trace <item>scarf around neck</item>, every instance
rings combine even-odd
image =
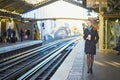
[[[92,26],[89,26],[88,29],[90,32],[92,30]]]

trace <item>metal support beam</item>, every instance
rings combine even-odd
[[[85,6],[81,3],[79,3],[73,0],[62,0],[73,4],[74,4],[81,7],[83,7]]]
[[[116,8],[120,5],[120,1],[113,7]]]

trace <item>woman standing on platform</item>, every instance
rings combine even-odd
[[[87,22],[87,27],[84,31],[85,47],[85,52],[87,56],[87,60],[88,72],[86,73],[91,73],[92,74],[93,73],[92,68],[94,61],[94,56],[96,53],[96,43],[97,43],[99,38],[97,30],[92,26],[92,22],[90,20],[88,21]]]

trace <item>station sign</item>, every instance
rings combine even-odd
[[[107,0],[87,0],[86,5],[87,8],[98,8],[99,6],[106,7],[107,7]]]

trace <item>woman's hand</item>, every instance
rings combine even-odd
[[[91,36],[90,33],[86,39],[88,40],[91,40]]]

